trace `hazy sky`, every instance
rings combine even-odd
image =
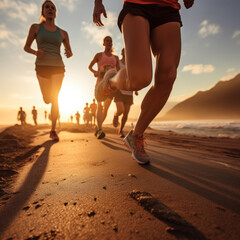
[[[187,11],[180,0],[182,8],[181,13],[183,23],[182,32],[182,56],[178,71],[178,76],[171,95],[169,101],[180,101],[194,94],[200,90],[206,90],[212,87],[219,81],[229,79],[240,72],[240,0],[195,0],[194,6]],[[93,75],[88,69],[88,65],[96,53],[103,50],[102,41],[103,37],[107,35],[112,36],[115,53],[119,56],[123,45],[122,36],[116,24],[119,11],[122,7],[122,0],[102,0],[108,13],[108,19],[103,19],[105,26],[101,28],[96,27],[92,22],[93,0],[54,0],[58,10],[56,24],[68,32],[74,56],[70,59],[63,57],[66,67],[66,73],[60,96],[60,109],[64,120],[72,113],[83,109],[85,102],[91,102],[94,91],[95,79]],[[34,69],[35,56],[25,53],[23,49],[30,25],[39,21],[40,7],[43,1],[37,0],[0,0],[0,100],[0,112],[6,108],[17,109],[21,106],[28,110],[34,105],[39,109],[48,109],[43,102]],[[148,88],[140,92],[139,96],[135,98],[135,103],[139,105]]]

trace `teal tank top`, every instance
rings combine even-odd
[[[60,49],[62,41],[63,41],[61,33],[59,28],[57,27],[56,31],[52,32],[45,29],[43,24],[42,22],[39,26],[39,30],[36,39],[38,49],[44,49],[44,54],[42,58],[36,58],[36,63],[35,61],[36,66],[51,66],[64,67],[64,64],[60,53]]]

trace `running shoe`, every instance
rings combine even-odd
[[[98,133],[98,137],[96,138],[101,139],[105,137],[105,133],[101,130],[99,130]]]
[[[56,132],[57,131],[51,130],[50,133],[50,138],[55,141],[59,141],[59,138]]]
[[[95,131],[94,135],[97,137],[98,132],[98,128],[99,127],[95,126]]]
[[[113,121],[113,125],[114,127],[118,127],[119,123],[118,120],[118,116],[115,116],[114,114]]]
[[[109,69],[105,74],[103,79],[96,87],[96,93],[95,91],[97,101],[100,102],[101,102],[107,99],[108,96],[112,93],[116,91],[116,89],[112,89],[110,85],[109,80],[116,75],[117,71],[114,69]]]
[[[144,142],[145,138],[142,136],[132,136],[132,132],[134,131],[130,131],[124,139],[124,142],[127,147],[131,150],[133,159],[135,159],[137,163],[142,164],[142,165],[147,164],[150,162],[150,158],[147,154],[144,149]]]

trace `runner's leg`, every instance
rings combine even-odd
[[[155,57],[156,65],[154,80],[154,85],[150,89],[144,98],[141,105],[141,112],[132,135],[142,135],[151,122],[164,106],[171,92],[173,84],[176,78],[177,70],[180,58],[181,47],[180,24],[176,22],[171,22],[160,26],[152,30],[151,37],[151,45],[153,53]]]

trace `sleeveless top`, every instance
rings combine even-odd
[[[103,52],[100,61],[97,62],[99,70],[102,66],[109,65],[110,65],[115,68],[116,66],[116,57],[114,55],[108,56],[104,53],[106,52]]]
[[[116,68],[117,61],[115,56],[114,55],[108,56],[104,53],[106,52],[102,52],[102,56],[100,60],[97,62],[98,68],[98,70],[100,74],[100,78],[104,78],[103,77],[106,71],[112,68],[113,68],[117,69]]]
[[[124,0],[124,2],[127,2],[141,4],[155,4],[159,5],[163,7],[171,7],[176,9],[180,9],[181,7],[179,3],[178,4],[178,0]]]
[[[45,29],[43,24],[42,22],[39,26],[39,30],[37,34],[36,39],[38,49],[44,49],[44,54],[42,58],[36,58],[36,60],[35,64],[38,66],[51,66],[64,67],[64,62],[63,64],[62,58],[60,54],[60,50],[61,44],[63,40],[59,27],[56,27],[56,31],[52,32]]]

